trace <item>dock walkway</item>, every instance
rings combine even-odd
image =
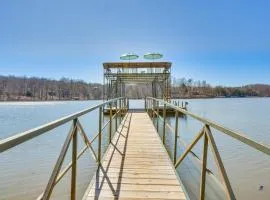
[[[154,126],[146,112],[129,112],[125,117],[117,132],[115,134],[113,140],[103,158],[101,166],[99,167],[88,188],[83,198],[87,200],[94,199],[124,199],[128,200],[133,199],[186,199],[185,195],[172,163],[158,135]]]

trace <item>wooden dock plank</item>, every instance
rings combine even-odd
[[[108,149],[96,174],[93,178],[83,198],[87,200],[96,199],[122,199],[126,200],[133,199],[186,199],[185,195],[172,164],[152,123],[151,120],[145,112],[139,113],[128,113],[119,128],[115,134],[111,144]]]

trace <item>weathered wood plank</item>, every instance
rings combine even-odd
[[[127,191],[121,190],[117,193],[114,194],[111,190],[99,190],[95,191],[91,191],[89,194],[89,197],[92,198],[98,195],[102,197],[105,197],[118,196],[120,200],[123,196],[123,198],[143,199],[153,198],[157,198],[168,199],[166,198],[173,199],[177,199],[177,200],[181,199],[185,199],[183,192],[179,191],[178,192],[172,191],[157,191],[153,192],[149,191]]]
[[[156,170],[148,169],[143,169],[137,168],[133,169],[125,168],[114,168],[110,167],[107,172],[109,173],[112,172],[117,172],[122,171],[122,173],[140,173],[155,174],[159,173],[160,174],[174,174],[174,172],[170,170],[164,169],[154,169]]]
[[[154,185],[138,184],[125,184],[121,185],[121,184],[114,183],[111,185],[110,186],[107,182],[103,184],[102,189],[107,190],[111,190],[111,186],[115,187],[113,188],[120,187],[121,187],[121,190],[128,191],[163,191],[179,191],[179,186],[177,185],[161,185],[163,184],[158,185]]]
[[[139,173],[125,173],[119,172],[121,173],[112,172],[110,173],[106,173],[105,175],[101,173],[100,177],[103,178],[101,177],[105,177],[107,176],[111,178],[120,178],[118,177],[125,178],[135,178],[133,179],[137,178],[152,179],[174,179],[175,177],[175,175],[173,174],[155,174]]]
[[[121,178],[121,180],[118,179],[120,178],[115,178],[111,177],[103,179],[99,177],[99,182],[95,183],[96,184],[95,186],[93,185],[92,187],[96,187],[100,188],[100,185],[102,185],[102,181],[110,184],[112,183],[121,184],[121,187],[126,184],[144,185],[174,185],[179,186],[179,191],[181,191],[180,184],[178,180],[174,179],[152,179],[134,178],[136,179],[128,178]],[[95,178],[96,180],[96,177]]]

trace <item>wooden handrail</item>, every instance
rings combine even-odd
[[[183,109],[168,102],[160,99],[157,99],[152,97],[148,97],[145,99],[153,99],[151,100],[157,101],[164,104],[169,107],[180,112],[181,113],[196,119],[204,124],[208,125],[213,128],[220,131],[221,132],[234,138],[241,142],[246,144],[258,150],[263,153],[270,155],[270,147],[266,145],[255,141],[249,138],[242,133],[232,130],[221,125],[210,120],[199,116],[195,114]]]
[[[218,170],[222,178],[224,187],[226,188],[227,199],[235,200],[236,199],[228,177],[220,155],[210,128],[211,127],[222,132],[223,133],[234,138],[243,143],[244,143],[257,150],[270,156],[270,148],[265,145],[252,140],[244,135],[238,132],[231,130],[209,120],[196,115],[172,104],[164,100],[158,99],[151,97],[146,97],[145,100],[145,109],[151,116],[153,120],[155,115],[157,119],[157,127],[159,119],[163,121],[163,130],[162,139],[165,146],[166,134],[166,127],[167,125],[171,132],[174,132],[174,149],[173,160],[176,169],[188,154],[192,152],[192,149],[198,141],[202,138],[204,138],[203,148],[203,152],[202,161],[200,162],[201,166],[200,200],[205,200],[205,188],[206,180],[207,164],[208,144],[209,144],[214,156],[214,159],[218,168]],[[178,112],[190,116],[198,121],[203,122],[204,126],[198,134],[191,143],[191,144],[187,146],[183,154],[176,160],[177,146],[178,122]],[[176,121],[174,130],[166,121],[166,111],[168,107],[174,109]],[[163,103],[163,118],[159,114],[159,105],[156,109],[156,107],[159,103]],[[150,113],[149,110],[153,111]]]
[[[194,151],[190,150],[190,152],[196,161],[197,162],[200,164],[202,164],[202,162],[199,158],[199,157]],[[173,128],[170,124],[166,123],[166,125],[170,130],[171,132],[176,134],[179,131],[177,130],[176,129],[177,126],[175,124],[175,129],[173,129]],[[177,136],[176,140],[175,138],[175,145],[177,149],[177,145],[176,142],[178,142],[179,141],[185,148],[187,145],[183,140],[179,139],[177,135],[175,135],[175,137]],[[157,118],[160,119],[155,121],[157,122],[156,126],[157,132],[158,130],[158,122],[159,120],[163,121],[163,118],[161,116],[157,115]],[[206,171],[211,174],[213,174],[213,173],[210,169],[206,168]],[[156,111],[153,112],[157,113]],[[174,163],[175,165],[176,160]],[[176,149],[173,150],[176,151]],[[157,109],[159,109],[158,107]]]
[[[75,119],[92,111],[98,108],[113,102],[115,102],[121,99],[124,99],[124,97],[120,97],[118,98],[112,99],[103,103],[97,105],[92,107],[75,113],[61,118],[59,119],[46,124],[27,131],[23,132],[7,138],[0,141],[0,153],[5,151],[18,145],[29,140],[47,132],[66,123]]]
[[[50,199],[53,189],[58,182],[64,177],[68,170],[72,169],[71,176],[71,200],[76,200],[76,187],[77,161],[83,154],[88,148],[93,156],[96,162],[100,163],[101,157],[101,145],[102,133],[109,123],[110,125],[110,135],[111,133],[112,121],[115,117],[116,122],[119,113],[123,114],[128,111],[128,107],[124,107],[130,104],[126,103],[127,99],[123,97],[119,97],[102,103],[90,108],[81,111],[67,116],[54,121],[44,125],[38,127],[10,137],[0,141],[0,152],[3,152],[18,145],[38,136],[53,129],[70,121],[74,121],[73,122],[71,129],[65,140],[64,144],[62,147],[61,151],[48,182],[45,190],[37,199],[42,200],[46,200]],[[97,135],[90,141],[87,136],[82,126],[79,121],[79,117],[88,113],[96,109],[99,108],[99,130]],[[110,117],[109,121],[102,126],[102,109],[106,104],[110,104]],[[71,142],[72,142],[72,161],[60,172],[66,154]],[[77,154],[77,146],[78,134],[79,132],[86,146]],[[111,103],[119,101],[119,110],[118,108],[112,117],[112,108]],[[98,155],[95,154],[94,150],[91,145],[97,138],[99,139],[98,144]],[[116,124],[116,130],[117,128],[117,122]],[[122,118],[120,116],[120,121]]]

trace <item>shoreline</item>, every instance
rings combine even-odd
[[[0,104],[2,102],[58,102],[62,101],[69,102],[74,102],[79,101],[77,102],[84,101],[101,101],[104,99],[84,99],[74,100],[70,99],[52,100],[43,100],[23,99],[21,100],[16,99],[12,100],[0,100]],[[172,98],[172,100],[193,99],[224,99],[241,98],[270,98],[269,96],[244,96],[246,97],[238,96],[226,97],[222,96],[219,96],[215,97],[182,97]],[[131,99],[134,100],[144,100],[144,98],[138,98],[136,99]]]

